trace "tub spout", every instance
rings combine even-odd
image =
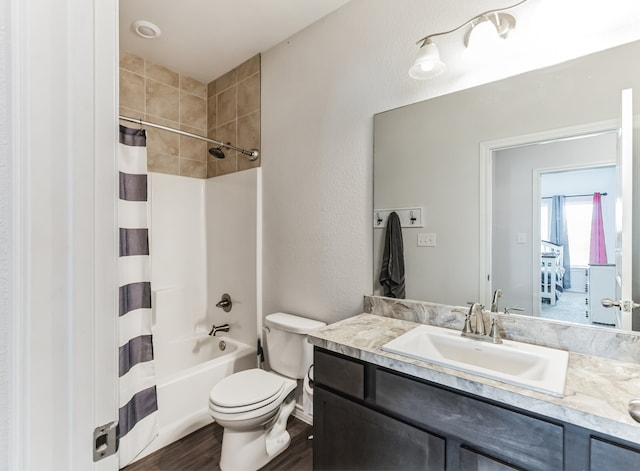
[[[213,325],[211,330],[208,335],[210,336],[214,336],[219,332],[229,332],[230,328],[229,324],[223,324],[218,326],[214,325]]]

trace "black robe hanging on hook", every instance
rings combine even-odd
[[[396,212],[392,212],[389,216],[387,222],[382,263],[380,274],[379,281],[383,288],[383,295],[389,297],[405,299],[405,272],[404,265],[403,242],[400,219]]]

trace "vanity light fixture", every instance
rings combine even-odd
[[[421,47],[409,72],[410,77],[420,80],[435,77],[446,69],[445,63],[441,60],[437,46],[432,40],[434,37],[453,33],[469,26],[463,42],[467,48],[473,47],[479,49],[492,43],[494,44],[506,38],[511,30],[515,28],[516,21],[515,17],[505,12],[524,3],[529,0],[522,0],[517,3],[507,7],[484,12],[465,22],[459,26],[450,30],[427,35],[415,43]]]

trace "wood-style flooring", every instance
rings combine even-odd
[[[156,452],[124,468],[125,471],[220,471],[219,458],[220,458],[223,429],[220,425],[214,423],[200,429]],[[278,470],[295,471],[312,471],[312,441],[307,438],[314,433],[311,426],[291,416],[287,428],[291,436],[291,443],[287,449],[264,467],[260,471],[274,471]]]

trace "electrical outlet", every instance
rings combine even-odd
[[[417,245],[420,247],[435,247],[436,245],[436,234],[434,233],[419,233],[417,236]]]

